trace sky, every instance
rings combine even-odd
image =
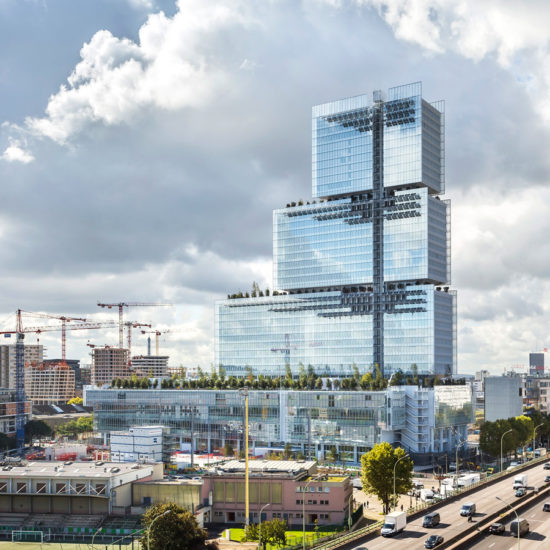
[[[170,331],[160,337],[161,353],[171,354],[171,364],[210,366],[213,360],[214,302],[230,293],[249,290],[253,281],[271,288],[272,210],[294,200],[311,198],[311,107],[316,104],[421,80],[426,100],[446,100],[446,197],[452,200],[452,287],[458,291],[458,372],[486,369],[494,373],[528,363],[528,352],[550,347],[550,153],[550,3],[543,0],[269,0],[0,0],[0,296],[0,327],[13,330],[15,309],[71,315],[92,320],[116,320],[116,312],[99,309],[96,302],[173,302],[174,307],[128,308],[124,318]],[[88,343],[115,345],[119,334],[116,329],[68,333],[68,356],[90,363]],[[56,332],[39,334],[49,357],[60,357],[60,336]],[[134,329],[133,353],[146,353],[146,336]],[[26,326],[42,325],[46,320],[28,316]]]

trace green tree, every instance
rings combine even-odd
[[[83,404],[83,400],[82,397],[74,397],[70,399],[69,399],[67,403],[69,405],[74,404],[81,405]]]
[[[360,382],[360,386],[362,390],[372,390],[373,386],[373,379],[372,374],[369,372],[364,374],[361,378]]]
[[[51,427],[48,424],[41,420],[31,420],[25,424],[25,442],[31,442],[34,437],[49,437],[52,435],[53,431]]]
[[[400,368],[395,373],[394,372],[389,383],[392,386],[399,386],[404,384],[405,378],[404,380],[404,375]]]
[[[286,538],[287,524],[285,520],[275,518],[269,521],[263,522],[262,521],[261,530],[262,541],[266,542],[269,544],[281,547],[286,545]]]
[[[76,422],[76,425],[79,432],[80,433],[92,432],[93,430],[93,416],[91,415],[89,416],[83,416],[78,418]]]
[[[241,542],[248,542],[257,541],[259,536],[258,533],[258,525],[253,523],[250,524],[245,526],[245,532],[244,536],[241,540]]]
[[[393,493],[393,475],[395,466],[396,480],[396,490],[397,494],[402,494],[412,489],[413,464],[411,458],[406,458],[396,462],[407,454],[401,447],[393,448],[391,444],[384,442],[374,446],[372,450],[362,456],[361,461],[362,468],[361,477],[364,492],[376,495],[383,505],[383,512],[388,513]]]
[[[416,385],[418,385],[419,381],[418,372],[418,368],[416,364],[413,364],[411,367],[411,371],[413,378],[413,383]]]
[[[206,530],[200,528],[193,514],[174,503],[152,505],[143,516],[142,521],[144,532],[141,539],[142,546],[146,549],[149,534],[150,550],[203,550],[208,536]]]
[[[357,365],[354,362],[352,366],[353,372],[353,377],[356,381],[359,384],[361,376]]]
[[[234,451],[233,447],[230,442],[226,441],[223,451],[224,456],[230,457],[234,456]]]
[[[481,424],[480,431],[480,448],[483,452],[495,457],[499,457],[501,449],[501,439],[504,433],[512,427],[507,419],[500,419],[494,422],[487,421]],[[515,443],[510,433],[502,439],[502,449],[504,454],[506,454],[515,448]]]
[[[292,447],[290,443],[286,443],[285,446],[283,453],[283,457],[285,460],[289,460],[292,456]]]

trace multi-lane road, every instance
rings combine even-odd
[[[550,512],[542,512],[543,503],[540,502],[521,512],[520,517],[525,519],[529,522],[530,530],[529,534],[521,538],[521,550],[538,550],[550,548]],[[508,550],[517,548],[517,538],[510,533],[509,526],[512,519],[508,519],[505,523],[506,531],[504,535],[496,535],[484,534],[469,546],[469,550]]]
[[[481,488],[437,509],[441,517],[441,523],[435,528],[422,528],[422,517],[410,521],[404,531],[391,539],[384,538],[380,536],[360,544],[356,544],[354,548],[361,548],[371,550],[379,550],[391,548],[393,550],[410,550],[424,548],[424,542],[430,534],[437,534],[443,536],[446,541],[463,532],[473,525],[465,517],[461,517],[459,511],[463,504],[467,502],[475,502],[477,510],[473,520],[474,524],[484,519],[488,515],[501,511],[506,506],[496,498],[497,496],[512,504],[517,501],[513,487],[513,476]],[[533,543],[532,548],[544,548],[542,533],[550,533],[550,513],[547,513],[548,521],[543,520],[545,516],[536,510],[542,509],[542,503],[534,507],[533,528],[535,533],[525,540]],[[528,486],[539,487],[544,484],[544,478],[550,474],[550,470],[544,470],[540,463],[520,473],[528,473]],[[497,550],[496,542],[504,542],[504,546],[498,547],[508,550],[514,546],[513,540],[507,536],[500,540],[494,535],[495,546],[490,550]],[[476,548],[488,548],[487,539],[484,546],[482,541]],[[492,538],[489,544],[494,543]],[[522,541],[521,547],[525,548]]]

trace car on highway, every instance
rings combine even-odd
[[[545,484],[546,483],[550,482],[550,475],[547,475],[544,480]]]
[[[546,470],[550,470],[550,462],[548,462],[544,464],[543,468]]]
[[[471,502],[468,502],[463,504],[460,511],[460,515],[465,517],[468,516],[473,516],[476,512],[476,507],[475,503]]]
[[[519,498],[520,497],[522,497],[526,495],[526,491],[524,487],[521,487],[517,489],[515,493],[515,496]]]
[[[543,506],[542,511],[546,512],[550,512],[550,502],[547,502],[543,504]]]
[[[442,536],[438,535],[432,535],[425,541],[424,545],[426,549],[431,549],[435,548],[444,542],[444,540]]]
[[[503,534],[505,531],[505,525],[501,523],[494,523],[490,525],[489,529],[489,533],[492,534]]]
[[[422,525],[424,528],[428,528],[437,526],[440,522],[440,514],[437,512],[431,512],[424,516]]]

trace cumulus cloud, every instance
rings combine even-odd
[[[117,38],[106,30],[99,31],[80,49],[81,60],[58,92],[50,96],[44,117],[28,117],[24,123],[32,134],[46,137],[63,144],[90,123],[99,122],[109,125],[130,122],[142,109],[155,108],[173,110],[196,106],[208,101],[215,91],[220,91],[226,79],[226,72],[215,52],[209,51],[207,46],[212,37],[228,28],[250,24],[251,20],[236,0],[223,3],[206,0],[181,0],[176,14],[169,18],[162,12],[150,15],[139,31],[139,39],[137,43],[125,38]]]
[[[545,118],[550,121],[550,43],[547,30],[550,17],[550,4],[544,0],[525,2],[521,0],[502,1],[498,0],[463,0],[459,2],[450,2],[446,0],[355,0],[358,4],[375,7],[393,30],[397,38],[416,44],[430,52],[438,54],[451,50],[477,62],[486,57],[494,57],[500,65],[510,70],[531,92]]]
[[[404,1],[314,0],[269,2],[155,1],[165,11],[148,15],[150,7],[128,8],[123,22],[114,3],[100,3],[94,13],[107,10],[91,25],[75,19],[57,39],[63,43],[51,60],[41,56],[40,44],[53,42],[51,33],[32,45],[25,57],[0,34],[0,52],[20,73],[11,72],[0,92],[2,116],[16,122],[2,126],[0,152],[13,146],[37,159],[21,167],[15,162],[0,162],[0,178],[21,192],[5,192],[0,200],[2,288],[0,311],[25,309],[94,315],[95,300],[172,301],[177,307],[134,311],[130,318],[180,329],[162,342],[174,362],[209,364],[212,358],[214,300],[258,282],[262,287],[270,285],[271,211],[291,201],[310,197],[311,105],[422,79],[427,99],[447,99],[447,187],[453,203],[453,282],[459,292],[459,368],[468,371],[518,362],[541,339],[550,320],[550,296],[546,212],[550,138],[536,91],[545,78],[534,61],[546,55],[545,35],[535,20],[532,37],[525,32],[534,12],[532,5],[498,4],[485,1],[454,4],[437,0]],[[71,351],[84,348],[87,336],[100,344],[116,341],[117,332],[71,336]],[[65,16],[51,5],[48,33]],[[15,34],[24,43],[36,37],[23,27]],[[511,13],[517,26],[507,35]],[[59,349],[56,335],[48,346]],[[12,21],[25,20],[18,11]]]
[[[34,160],[34,156],[28,151],[24,149],[24,146],[20,140],[10,138],[8,147],[4,151],[0,158],[7,162],[17,162],[27,164]]]

